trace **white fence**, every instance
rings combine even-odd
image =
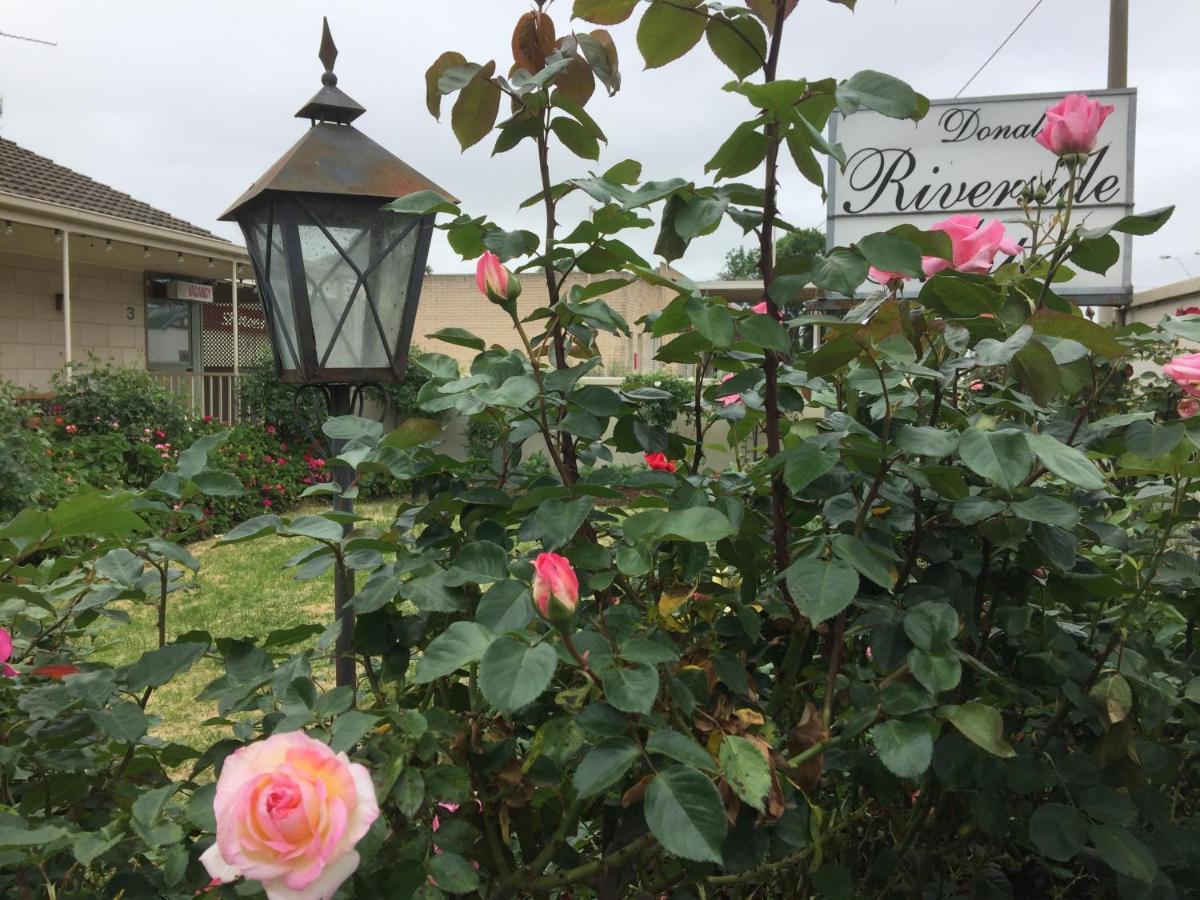
[[[237,381],[233,373],[204,373],[198,374],[186,373],[155,373],[155,380],[186,400],[197,414],[208,416],[223,423],[234,424],[241,420],[242,413]]]

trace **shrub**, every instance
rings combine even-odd
[[[17,386],[0,381],[0,463],[0,471],[5,475],[0,480],[0,521],[7,519],[26,506],[33,504],[51,505],[62,496],[62,483],[54,474],[53,455],[54,451],[43,425],[43,418],[34,406],[17,402],[23,392]]]
[[[669,373],[661,372],[632,374],[625,377],[620,386],[624,392],[649,389],[670,395],[651,399],[637,399],[639,414],[643,421],[668,431],[674,430],[678,419],[682,416],[689,423],[693,414],[695,385],[694,381]]]

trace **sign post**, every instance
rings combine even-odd
[[[831,160],[827,214],[827,246],[845,246],[871,234],[905,223],[924,229],[955,214],[971,213],[1004,221],[1017,241],[1028,241],[1021,227],[1020,193],[1025,186],[1047,185],[1050,206],[1067,185],[1067,174],[1054,157],[1033,139],[1042,127],[1044,110],[1066,94],[1061,93],[931,101],[929,113],[917,124],[863,111],[845,118],[835,112],[830,119],[830,141],[843,144],[848,162],[843,172]],[[1111,224],[1134,211],[1133,172],[1136,90],[1089,91],[1088,96],[1116,107],[1100,131],[1100,144],[1078,177],[1074,220],[1094,227]],[[1132,299],[1131,236],[1123,235],[1121,260],[1105,276],[1079,270],[1071,281],[1054,286],[1057,293],[1090,305],[1125,305]]]

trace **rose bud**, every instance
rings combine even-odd
[[[545,552],[538,555],[534,563],[535,573],[532,584],[533,599],[540,615],[553,624],[559,625],[568,622],[574,614],[578,603],[578,578],[569,561],[563,556],[550,552]]]
[[[512,315],[515,311],[515,303],[521,292],[521,284],[518,278],[505,268],[497,255],[489,251],[485,251],[477,263],[476,280],[478,290],[492,302],[504,308]]]

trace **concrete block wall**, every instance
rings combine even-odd
[[[427,335],[444,328],[457,327],[471,331],[488,345],[498,344],[507,348],[521,348],[521,342],[507,314],[478,293],[474,275],[434,274],[425,278],[413,336],[413,346],[451,356],[466,368],[476,351],[431,339]],[[604,367],[593,372],[599,375],[623,375],[634,371],[651,372],[675,368],[662,365],[653,359],[657,345],[635,322],[644,315],[665,306],[675,295],[673,291],[637,280],[627,286],[602,296],[603,300],[629,323],[632,337],[601,332],[597,340]],[[548,292],[540,271],[521,275],[523,290],[518,302],[519,313],[523,318],[536,309],[548,305]],[[563,293],[568,297],[571,287],[609,278],[614,275],[570,275]],[[540,321],[525,326],[532,337],[539,332]]]
[[[56,309],[55,295],[63,292],[61,260],[0,251],[0,378],[33,390],[47,390],[54,373],[64,365],[64,313]],[[136,367],[145,367],[144,284],[141,272],[78,263],[71,268],[73,358],[77,362],[86,361],[89,354],[118,364]]]

